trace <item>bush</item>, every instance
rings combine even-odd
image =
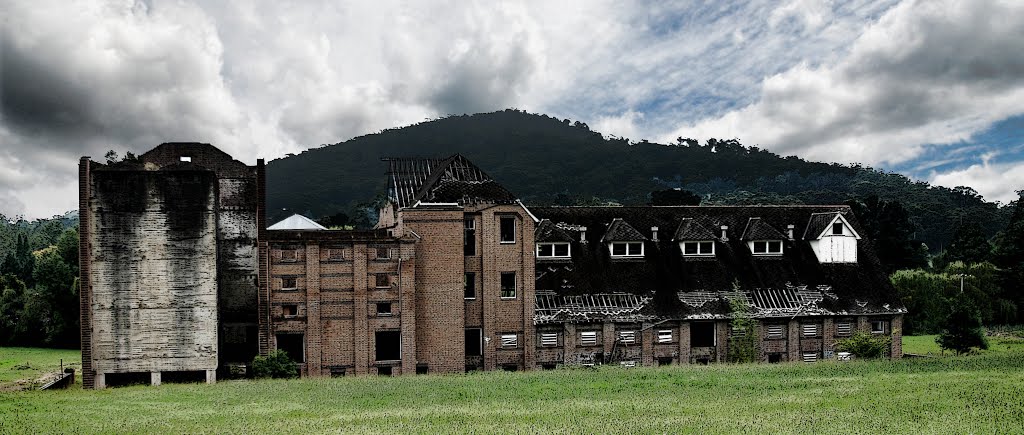
[[[949,299],[950,310],[946,320],[945,330],[935,339],[942,349],[955,351],[958,355],[967,353],[973,348],[988,349],[988,343],[981,325],[981,316],[978,309],[965,296]]]
[[[252,372],[255,378],[291,378],[299,376],[296,364],[288,355],[284,350],[273,350],[266,357],[262,356],[257,356],[253,359],[252,366]]]
[[[836,350],[845,352],[849,352],[859,358],[867,359],[883,357],[890,344],[890,339],[888,336],[872,334],[864,331],[857,331],[851,337],[837,341]]]

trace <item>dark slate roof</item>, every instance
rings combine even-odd
[[[714,240],[719,238],[720,233],[715,231],[705,224],[706,219],[702,217],[698,218],[685,218],[681,219],[680,223],[674,235],[673,240],[679,241],[686,240],[696,240],[701,241]]]
[[[391,200],[401,207],[414,206],[418,201],[435,203],[454,202],[462,204],[477,202],[510,203],[515,201],[516,197],[462,155],[457,154],[444,159],[428,158],[387,158],[389,165],[389,193]]]
[[[601,239],[602,242],[631,241],[642,241],[649,240],[644,235],[620,218],[613,218],[609,224]]]
[[[537,225],[535,232],[535,242],[571,242],[576,239],[565,230],[559,227],[554,223],[549,220],[541,220]]]
[[[858,264],[819,264],[807,240],[793,240],[777,235],[783,242],[783,255],[770,257],[754,256],[739,235],[752,217],[759,217],[763,224],[775,228],[794,225],[796,234],[804,232],[813,213],[840,213],[856,231],[863,234],[848,206],[688,206],[648,207],[531,207],[532,214],[562,227],[586,227],[586,243],[581,243],[578,237],[572,243],[572,261],[554,264],[538,263],[536,267],[536,290],[550,291],[559,296],[625,293],[652,297],[647,309],[661,317],[672,318],[724,315],[729,312],[728,300],[718,295],[738,290],[749,294],[751,299],[764,301],[755,304],[763,316],[778,315],[783,311],[808,315],[828,313],[898,313],[903,309],[885,271],[874,252],[870,241],[863,239],[858,242]],[[611,259],[606,244],[595,242],[603,239],[607,222],[617,218],[635,228],[678,228],[684,219],[697,220],[712,228],[729,227],[726,241],[714,239],[716,256],[712,257],[684,257],[675,241],[664,238],[658,241],[645,240],[645,258],[628,260]],[[795,309],[792,302],[769,302],[795,300],[787,296],[790,288],[818,292],[820,300],[812,306],[802,303]],[[682,295],[714,294],[707,303],[697,306],[685,303]]]
[[[783,233],[769,224],[759,217],[750,217],[741,236],[741,240],[779,240],[789,238]]]
[[[837,213],[813,213],[811,216],[803,236],[803,240],[808,240],[817,239],[818,237],[836,217]]]

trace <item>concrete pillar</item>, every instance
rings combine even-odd
[[[574,365],[578,363],[576,356],[577,354],[576,350],[578,337],[575,324],[567,322],[563,324],[563,364],[568,365]]]
[[[206,383],[208,384],[212,384],[216,383],[216,370],[206,370]]]
[[[787,340],[787,361],[802,361],[802,357],[800,354],[800,322],[796,320],[792,320],[788,323]]]
[[[610,354],[615,347],[616,333],[614,322],[605,321],[602,325],[603,350],[604,354],[604,362],[609,362],[614,355]]]
[[[96,373],[93,378],[94,383],[93,384],[93,385],[95,389],[104,389],[105,387],[105,374],[103,373]]]
[[[679,364],[690,364],[690,323],[685,321],[680,323],[678,340],[679,346]]]
[[[154,386],[159,386],[161,383],[161,373],[159,372],[151,372],[151,385]]]

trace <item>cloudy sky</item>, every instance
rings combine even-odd
[[[87,154],[100,161],[106,150],[142,152],[166,141],[207,141],[248,163],[442,115],[492,111],[510,107],[583,121],[604,134],[671,143],[677,136],[738,138],[744,143],[820,161],[858,162],[947,186],[970,185],[991,200],[1010,201],[1024,185],[1024,2],[1018,0],[904,1],[650,1],[374,1],[370,2],[221,0],[205,2],[163,1],[0,0],[0,214],[45,217],[76,208],[77,158]]]

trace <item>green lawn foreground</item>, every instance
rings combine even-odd
[[[955,353],[950,351],[943,352],[935,340],[938,335],[923,335],[919,336],[905,336],[902,338],[903,342],[903,350],[904,354],[910,354],[934,356],[951,356]],[[1007,335],[1005,336],[991,336],[987,337],[989,342],[989,349],[976,351],[981,354],[1013,352],[1024,353],[1024,338],[1013,335]]]
[[[96,391],[80,390],[0,393],[0,433],[115,432],[293,433],[358,432],[362,433],[513,432],[542,433],[660,433],[699,432],[1024,433],[1024,353],[1004,352],[953,358],[924,358],[896,361],[868,361],[741,365],[680,366],[624,369],[615,367],[513,373],[495,372],[448,376],[364,377],[222,382],[215,385],[189,384],[126,387]]]
[[[31,382],[46,373],[55,372],[60,372],[61,360],[63,360],[64,367],[73,367],[76,371],[76,382],[80,382],[79,375],[81,363],[81,355],[79,349],[20,348],[16,347],[0,347],[0,391],[3,391],[5,386],[10,388],[17,381]]]

